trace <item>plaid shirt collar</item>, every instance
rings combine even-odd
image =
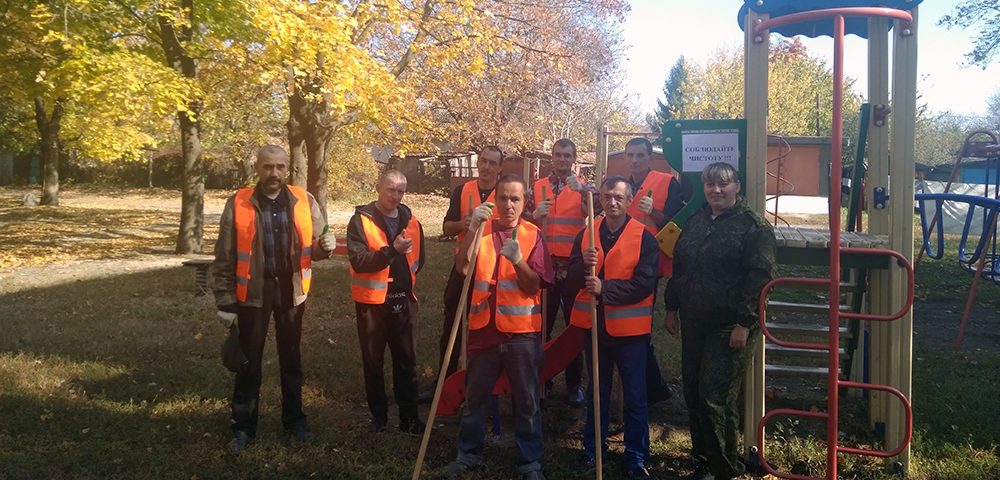
[[[292,272],[289,260],[290,240],[290,220],[289,207],[290,201],[287,189],[283,187],[279,192],[278,196],[273,200],[269,198],[258,188],[256,192],[258,203],[260,207],[260,224],[257,230],[261,237],[264,257],[264,273],[266,277],[286,276]]]
[[[560,177],[553,172],[548,176],[548,177],[551,190],[553,195],[558,195],[566,184],[565,178]]]

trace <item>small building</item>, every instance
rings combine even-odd
[[[431,153],[413,153],[402,157],[396,156],[389,156],[385,162],[391,167],[401,171],[407,178],[407,190],[416,193],[437,193],[446,194],[456,187],[477,176],[476,163],[479,157],[476,153],[469,151]]]
[[[1000,165],[998,165],[999,157],[992,157],[979,160],[960,162],[959,169],[954,180],[962,183],[979,184],[983,184],[996,186],[1000,180]],[[948,165],[937,167],[943,170],[948,170]]]
[[[766,195],[785,195],[829,197],[830,192],[831,137],[781,137],[769,136],[767,148],[767,164]]]

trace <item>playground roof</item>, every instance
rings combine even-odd
[[[785,0],[745,0],[738,14],[738,22],[742,30],[745,16],[750,8],[759,13],[767,13],[773,18],[800,12],[835,8],[854,7],[878,7],[891,8],[899,10],[909,10],[920,4],[923,0]],[[831,19],[821,21],[805,22],[773,28],[771,33],[778,33],[787,37],[802,35],[809,37],[832,36],[833,32],[833,23]],[[868,38],[867,19],[860,17],[845,18],[845,33],[856,35],[863,38]]]

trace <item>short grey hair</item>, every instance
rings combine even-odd
[[[276,155],[281,156],[287,160],[288,156],[285,150],[281,146],[270,144],[261,147],[257,152],[257,158],[258,162],[263,156],[269,156]]]

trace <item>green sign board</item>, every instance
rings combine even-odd
[[[731,119],[729,120],[676,120],[668,121],[662,126],[660,141],[664,155],[671,167],[683,177],[683,181],[692,186],[692,197],[684,207],[672,218],[671,222],[682,228],[687,218],[706,202],[701,181],[701,173],[704,168],[712,163],[721,162],[729,163],[736,168],[741,184],[741,194],[745,194],[746,144],[746,119]]]

